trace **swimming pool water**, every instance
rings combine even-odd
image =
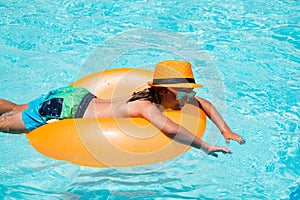
[[[193,149],[176,159],[147,166],[101,169],[77,166],[67,162],[54,160],[43,156],[30,146],[24,135],[0,134],[0,195],[2,199],[294,199],[300,199],[300,143],[299,120],[300,114],[299,80],[300,74],[299,31],[299,1],[286,0],[274,1],[196,1],[192,0],[184,1],[100,1],[31,1],[0,1],[0,98],[4,98],[20,103],[24,103],[54,88],[66,85],[87,74],[114,67],[140,67],[152,69],[155,63],[167,59],[188,59],[194,64],[194,72],[198,82],[204,83],[205,88],[197,90],[198,94],[212,101],[220,111],[232,129],[243,136],[247,141],[244,147],[232,142],[229,147],[235,153],[231,155],[220,155],[218,159],[205,156],[197,150]],[[209,122],[204,140],[221,145],[225,145],[214,126]]]

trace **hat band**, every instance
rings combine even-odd
[[[195,79],[193,78],[169,78],[165,79],[153,79],[153,84],[173,84],[188,83],[195,83]]]

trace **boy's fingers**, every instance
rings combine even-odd
[[[227,145],[230,144],[230,138],[226,138],[226,141],[225,141]]]
[[[242,138],[240,137],[235,139],[231,138],[225,138],[226,142],[225,140],[226,144],[230,144],[230,140],[234,140],[238,142],[238,143],[242,145],[243,144],[245,144],[245,140]]]
[[[240,139],[239,144],[245,144],[246,142],[242,137],[241,140]]]

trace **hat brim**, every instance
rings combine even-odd
[[[184,83],[168,84],[153,84],[153,82],[148,82],[148,85],[152,87],[172,87],[177,88],[175,87],[180,88],[199,88],[204,86],[202,84],[190,83]]]

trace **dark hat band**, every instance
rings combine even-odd
[[[153,84],[173,84],[188,83],[195,83],[195,82],[194,78],[169,78],[165,79],[153,79]]]

